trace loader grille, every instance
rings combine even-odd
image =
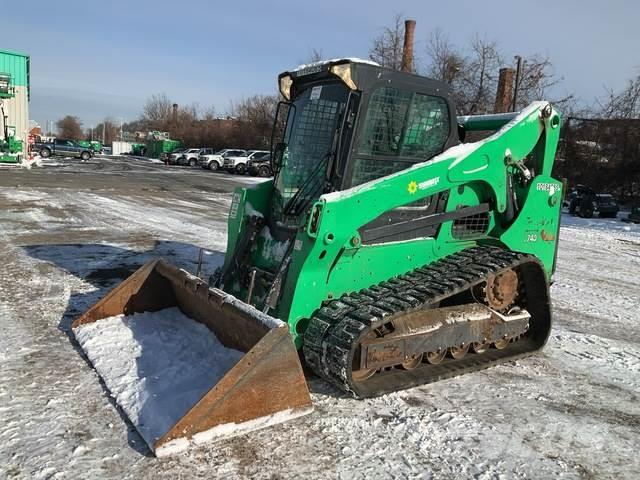
[[[489,212],[482,212],[482,213],[471,215],[455,220],[452,227],[452,237],[459,240],[480,236],[486,234],[488,230],[490,221]]]

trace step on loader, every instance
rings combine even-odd
[[[146,266],[75,322],[74,326],[121,313],[154,311],[177,305],[185,314],[207,325],[223,342],[247,354],[159,443],[180,440],[189,443],[220,426],[226,437],[310,411],[311,404],[296,350],[312,372],[355,397],[370,397],[463,374],[528,355],[544,347],[552,325],[549,285],[556,264],[562,184],[551,176],[560,128],[560,115],[548,102],[536,102],[517,113],[458,117],[448,85],[353,58],[311,64],[281,74],[277,80],[284,100],[279,103],[273,129],[271,165],[275,178],[234,192],[229,214],[227,251],[224,264],[206,284],[161,260]],[[235,431],[228,425],[246,425]]]

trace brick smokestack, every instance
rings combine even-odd
[[[405,20],[405,30],[403,50],[401,70],[405,72],[413,72],[413,58],[414,36],[414,32],[416,23],[415,20],[407,19],[409,20]]]
[[[509,68],[503,68],[499,70],[499,78],[494,109],[494,113],[504,113],[510,111],[510,107],[512,102],[514,77],[515,73],[513,69]]]
[[[178,104],[173,104],[172,107],[172,119],[174,124],[177,124],[178,118]]]

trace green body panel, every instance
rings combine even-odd
[[[30,57],[27,55],[22,53],[5,50],[0,50],[0,73],[7,73],[11,75],[11,82],[12,86],[29,86],[29,65]]]
[[[21,158],[21,153],[23,152],[23,148],[24,144],[21,140],[17,140],[14,135],[10,135],[7,139],[0,139],[0,163],[19,163]],[[8,130],[11,131],[15,131],[15,128],[9,125]]]
[[[169,153],[181,146],[180,141],[168,139],[161,140],[152,140],[147,143],[147,156],[151,158],[159,158],[161,154],[165,153]]]
[[[80,140],[75,143],[85,148],[91,149],[93,152],[97,152],[101,150],[102,148],[101,142],[96,141]]]
[[[494,131],[500,129],[507,123],[516,117],[517,113],[512,112],[510,113],[497,114],[457,117],[458,123],[464,127],[466,131]]]
[[[142,149],[146,147],[146,145],[141,143],[133,143],[131,146],[131,153],[134,155],[141,156],[142,154]]]
[[[512,119],[503,119],[496,124],[503,128],[482,141],[455,146],[430,160],[394,174],[339,192],[322,195],[312,207],[303,227],[296,234],[290,263],[277,308],[271,314],[289,323],[296,346],[300,348],[307,319],[327,300],[362,289],[409,271],[476,244],[489,243],[503,246],[511,250],[533,254],[541,260],[549,279],[554,269],[559,224],[562,186],[551,174],[559,134],[560,116],[555,110],[541,114],[549,104],[536,102]],[[456,239],[452,232],[453,221],[444,221],[436,236],[374,245],[363,245],[358,229],[386,212],[443,191],[449,191],[445,212],[452,212],[461,206],[476,206],[484,202],[491,204],[488,232],[471,238]],[[236,246],[243,233],[248,215],[258,212],[267,217],[273,191],[273,183],[268,181],[249,188],[240,188],[235,191],[229,218],[228,246],[225,266],[229,263]],[[535,176],[528,184],[513,186],[519,205],[518,215],[513,220],[505,221],[508,211],[508,174],[516,168],[513,163],[526,159],[528,165],[535,165]],[[251,256],[254,267],[270,261],[264,257],[263,242],[257,242]],[[230,282],[224,289],[244,300],[247,292],[237,282]],[[309,221],[316,214],[317,222]]]

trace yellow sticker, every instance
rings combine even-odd
[[[410,194],[414,194],[417,191],[418,187],[418,186],[416,181],[411,181],[408,185],[407,189]]]

